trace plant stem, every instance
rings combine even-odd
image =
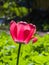
[[[20,51],[21,47],[21,43],[19,43],[19,45],[17,57],[17,61],[16,65],[18,65],[19,61]]]

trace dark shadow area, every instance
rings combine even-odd
[[[49,27],[48,26],[46,30],[43,29],[43,28],[46,24],[46,26],[49,25],[49,7],[48,9],[38,8],[34,8],[34,4],[36,7],[37,3],[36,0],[26,0],[22,1],[18,0],[15,0],[15,2],[17,5],[17,7],[26,7],[28,10],[28,14],[24,16],[23,15],[23,14],[24,13],[20,12],[22,16],[21,18],[21,16],[17,16],[16,15],[14,12],[12,16],[16,16],[14,17],[10,19],[7,19],[7,17],[3,18],[0,18],[0,24],[5,23],[5,25],[8,25],[9,24],[11,20],[15,20],[16,22],[21,21],[26,21],[26,22],[35,24],[37,26],[37,30],[42,31],[49,31]],[[1,4],[0,5],[3,5],[4,1],[0,1],[0,3],[3,3]],[[31,12],[30,10],[31,8]]]
[[[46,10],[42,9],[33,9],[32,12],[27,15],[23,17],[22,18],[23,21],[28,21],[26,22],[30,21],[28,22],[35,24],[37,26],[38,30],[42,30],[43,32],[43,25],[45,24],[49,24],[49,9]],[[48,30],[49,30],[49,29],[48,28]]]

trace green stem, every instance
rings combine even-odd
[[[18,65],[19,61],[20,51],[21,47],[21,43],[19,43],[19,45],[17,57],[17,61],[16,65]]]

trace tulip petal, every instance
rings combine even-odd
[[[27,27],[30,32],[29,33],[28,36],[26,35],[27,39],[26,37],[25,42],[26,43],[28,43],[31,39],[32,35],[33,37],[36,31],[36,26],[31,24],[30,23]],[[28,27],[29,25],[29,29]],[[26,33],[27,34],[29,32]],[[26,31],[25,30],[25,32],[26,32]]]
[[[17,26],[15,22],[12,22],[12,25],[10,22],[10,31],[11,35],[14,40],[15,42],[16,40],[17,34],[16,36],[17,32]]]
[[[33,36],[35,34],[36,30],[36,26],[32,24],[29,24],[30,28],[33,29]]]
[[[23,34],[24,28],[22,28],[24,27],[20,28],[17,38],[19,41],[19,42],[23,42],[24,41],[23,38],[24,37]]]
[[[17,36],[18,42],[24,42],[23,38],[24,36],[23,35],[24,29],[24,25],[20,22],[18,22],[17,25]],[[25,23],[24,22],[24,24],[25,24]]]
[[[26,22],[21,21],[16,24],[19,24],[26,25],[28,23]]]
[[[30,33],[26,39],[25,40],[26,45],[29,41],[30,41],[33,34],[33,28],[30,32]]]
[[[32,40],[33,44],[34,43],[39,39],[36,37],[34,37]]]

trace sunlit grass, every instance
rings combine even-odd
[[[36,43],[32,43],[32,41],[30,41],[30,43],[26,45],[24,44],[22,44],[20,56],[20,60],[19,63],[20,61],[19,65],[45,65],[43,64],[48,65],[49,65],[49,35],[48,34],[43,37],[38,36],[40,35],[35,35],[38,37],[38,41]],[[0,33],[0,65],[16,65],[17,51],[18,53],[17,49],[18,51],[18,45],[20,44],[15,43],[9,34],[6,34],[5,32],[1,32],[3,33]]]

